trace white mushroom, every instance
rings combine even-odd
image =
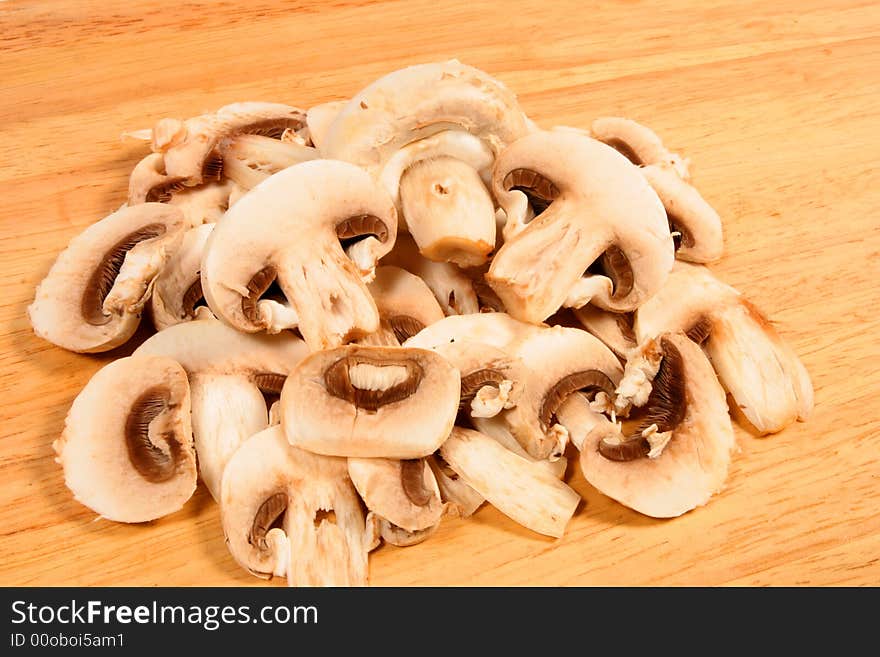
[[[725,388],[731,393],[738,406],[756,429],[763,433],[778,432],[796,419],[807,419],[813,408],[813,389],[808,373],[791,347],[777,332],[768,319],[736,290],[720,281],[706,267],[677,262],[665,286],[636,313],[635,330],[640,343],[668,332],[681,331],[702,345]]]
[[[469,518],[485,502],[485,498],[463,481],[456,472],[449,466],[438,452],[426,459],[435,476],[442,500],[448,504],[448,508],[451,513],[463,518]]]
[[[458,370],[434,352],[421,349],[358,346],[351,345],[311,354],[296,367],[286,381],[281,396],[282,422],[291,444],[317,453],[340,456],[403,459],[421,458],[434,452],[448,435],[458,411],[460,380]]]
[[[529,126],[514,96],[503,84],[480,70],[452,61],[412,66],[386,75],[359,92],[341,110],[327,131],[321,151],[327,157],[346,160],[364,167],[381,180],[406,217],[406,224],[425,257],[467,265],[484,263],[495,242],[494,206],[485,187],[492,161],[502,147],[528,132]]]
[[[70,242],[68,246],[58,257],[46,277],[37,288],[34,301],[28,308],[28,314],[35,332],[38,336],[66,349],[79,352],[97,352],[106,351],[126,342],[138,327],[143,307],[150,297],[155,279],[182,239],[184,223],[183,215],[178,209],[159,203],[146,203],[132,207],[124,207],[87,228]]]
[[[590,129],[594,138],[607,144],[622,154],[636,166],[657,165],[671,168],[683,180],[689,180],[688,161],[677,154],[670,152],[663,144],[659,137],[650,129],[632,120],[618,117],[604,117],[595,119]]]
[[[185,373],[179,364],[168,358],[152,356],[133,356],[111,362],[96,373],[74,401],[67,416],[63,433],[53,446],[64,469],[65,482],[77,500],[105,518],[116,521],[134,523],[156,519],[179,510],[196,489],[196,458],[193,448],[190,421],[190,393]]]
[[[180,363],[188,374],[192,392],[192,424],[201,477],[214,498],[219,498],[221,476],[228,460],[242,442],[269,425],[267,406],[264,395],[279,395],[289,371],[309,353],[304,342],[290,333],[273,336],[242,334],[214,319],[187,322],[169,327],[146,340],[134,353],[168,356]]]
[[[238,564],[259,577],[286,576],[290,586],[361,586],[367,584],[367,547],[365,543],[365,521],[356,492],[347,475],[345,459],[316,455],[290,446],[281,428],[276,426],[264,430],[243,443],[231,458],[223,474],[220,502],[221,519],[228,548]]]
[[[662,203],[638,171],[621,155],[605,144],[571,131],[535,132],[513,143],[497,158],[492,182],[495,195],[506,212],[505,242],[495,257],[486,278],[513,317],[533,323],[543,321],[562,306],[577,308],[590,303],[618,313],[635,309],[661,287],[674,261],[674,249]],[[539,214],[529,222],[526,211],[530,205]]]
[[[437,262],[428,259],[421,255],[416,244],[410,235],[402,233],[397,236],[394,247],[390,253],[383,257],[382,264],[387,265],[394,265],[406,270],[422,279],[432,292],[446,315],[462,315],[479,312],[480,308],[472,280],[454,264]]]
[[[285,168],[301,162],[318,159],[320,156],[316,148],[260,135],[240,135],[235,137],[222,140],[217,147],[222,158],[224,176],[235,182],[242,190],[249,190],[273,174]]]
[[[359,343],[382,346],[398,346],[430,324],[443,319],[443,312],[430,290],[420,278],[400,268],[391,266],[378,266],[376,270],[376,276],[367,287],[376,304],[380,319],[380,330],[360,340]]]
[[[496,441],[476,431],[455,427],[440,449],[441,456],[457,474],[472,488],[503,513],[518,523],[536,532],[554,537],[561,537],[568,522],[573,515],[580,501],[578,494],[546,470],[534,467],[532,463],[508,450]]]
[[[633,324],[634,320],[634,313],[615,313],[603,310],[594,306],[588,305],[574,310],[575,316],[587,331],[598,338],[619,357],[625,359],[627,353],[637,345]]]
[[[226,214],[208,240],[201,267],[202,287],[210,308],[219,318],[241,331],[252,332],[262,331],[275,332],[297,326],[311,349],[329,348],[376,331],[379,327],[378,312],[364,281],[373,275],[376,261],[393,247],[396,230],[396,212],[389,198],[362,169],[347,163],[328,160],[315,160],[294,165],[268,178],[240,199]],[[259,298],[276,279],[288,303]]]
[[[159,331],[184,321],[213,318],[209,309],[203,304],[204,300],[201,287],[200,266],[204,246],[213,228],[213,224],[204,224],[188,230],[184,233],[180,246],[168,261],[155,282],[150,302],[150,314],[154,325]]]
[[[306,113],[306,120],[311,139],[312,145],[319,150],[322,148],[327,132],[340,111],[349,102],[346,100],[336,100],[323,103],[310,107]]]
[[[581,465],[585,478],[601,492],[646,515],[663,518],[677,516],[705,503],[723,486],[736,445],[723,390],[705,356],[697,345],[681,334],[671,334],[643,343],[630,359],[618,392],[640,409],[634,413],[640,424],[627,436],[609,436],[607,431],[591,429],[582,446]]]

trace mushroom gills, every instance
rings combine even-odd
[[[405,361],[398,363],[362,358],[341,359],[328,368],[324,375],[325,387],[329,393],[352,404],[358,408],[373,413],[381,406],[401,401],[412,395],[418,388],[424,374],[421,367],[416,363]]]
[[[503,187],[509,191],[519,191],[525,195],[531,208],[536,216],[544,212],[559,195],[559,190],[551,180],[532,170],[523,168],[511,170],[504,178]]]

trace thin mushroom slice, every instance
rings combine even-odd
[[[462,518],[469,518],[485,502],[484,498],[472,488],[465,483],[454,470],[453,471],[438,452],[426,459],[436,478],[442,501],[446,503],[450,513]]]
[[[298,130],[305,126],[305,112],[294,107],[275,103],[251,102],[241,102],[224,106],[214,113],[197,116],[183,121],[175,119],[163,119],[157,123],[152,132],[152,150],[163,154],[166,175],[181,180],[189,187],[203,183],[205,162],[212,158],[216,148],[222,139],[243,134],[261,135],[280,139],[286,130]]]
[[[365,543],[365,521],[357,494],[347,474],[345,460],[312,454],[289,445],[281,428],[276,426],[262,431],[243,443],[229,461],[223,473],[220,502],[221,520],[228,548],[237,563],[258,577],[286,576],[289,586],[361,586],[367,584],[367,547]]]
[[[397,526],[373,512],[369,512],[366,519],[367,529],[367,542],[371,549],[378,547],[381,541],[400,547],[408,547],[425,541],[436,532],[440,524],[439,520],[433,525],[421,530],[409,531]]]
[[[719,215],[703,198],[693,186],[683,180],[670,167],[650,165],[640,169],[642,173],[657,194],[664,206],[675,243],[677,258],[694,262],[707,263],[719,260],[723,253],[722,223]]]
[[[249,190],[273,174],[285,168],[301,162],[320,159],[318,149],[296,143],[259,135],[240,135],[233,138],[225,139],[220,142],[218,150],[222,158],[224,175],[234,182],[243,190]]]
[[[432,292],[446,315],[464,315],[479,312],[480,308],[472,280],[454,264],[432,261],[421,255],[412,236],[402,233],[398,235],[393,250],[381,260],[384,265],[391,265],[399,267],[421,278]]]
[[[324,143],[328,131],[333,122],[343,107],[347,104],[348,100],[336,100],[323,103],[310,107],[306,113],[306,119],[308,128],[313,146],[320,150]]]
[[[607,144],[622,154],[636,166],[658,165],[670,167],[683,180],[689,180],[688,160],[666,149],[659,137],[650,129],[630,119],[615,117],[603,117],[595,120],[591,127],[592,136]]]
[[[568,464],[568,459],[560,453],[564,450],[564,445],[560,444],[556,450],[546,458],[536,458],[527,452],[513,434],[509,426],[502,417],[496,416],[490,418],[478,417],[472,417],[473,428],[483,434],[495,440],[508,450],[532,463],[537,467],[544,469],[560,480],[564,477]],[[567,430],[564,434],[559,428],[555,432],[561,435],[567,443],[568,437]]]
[[[461,389],[459,405],[459,413],[468,418],[484,418],[495,417],[504,410],[515,407],[522,393],[524,384],[528,375],[520,361],[503,350],[486,344],[468,341],[442,343],[432,348],[460,371]]]
[[[675,517],[704,504],[723,487],[736,444],[723,390],[716,377],[709,362],[698,346],[682,334],[669,334],[643,344],[627,365],[627,371],[620,386],[621,394],[628,394],[628,390],[639,390],[639,397],[630,397],[641,403],[639,426],[622,440],[602,431],[591,431],[581,447],[581,466],[586,480],[603,493],[643,514],[660,518]]]
[[[507,215],[505,242],[494,257],[486,279],[514,318],[539,324],[563,306],[577,308],[590,303],[614,312],[630,312],[660,289],[674,261],[674,248],[663,205],[641,174],[624,157],[605,144],[570,130],[535,132],[514,142],[497,157],[493,178],[493,192]],[[528,223],[521,210],[528,194],[552,196],[547,208]]]
[[[489,312],[464,315],[455,315],[449,316],[427,327],[407,341],[403,346],[427,349],[436,349],[450,343],[459,342],[469,342],[487,345],[507,352],[516,343],[541,330],[539,326],[519,321],[504,313]]]
[[[448,435],[458,411],[460,380],[458,370],[434,352],[421,349],[358,346],[351,345],[312,354],[302,361],[287,379],[281,394],[282,422],[292,445],[322,454],[352,457],[377,457],[395,459],[421,458],[434,452]]]
[[[395,526],[407,532],[419,532],[437,525],[444,511],[436,479],[425,459],[398,460],[378,458],[348,458],[348,473],[355,487],[369,510]]]
[[[154,325],[159,331],[185,321],[214,318],[212,314],[205,304],[201,287],[200,264],[205,244],[213,228],[213,224],[204,224],[188,230],[184,233],[180,246],[167,263],[155,282],[150,302],[150,314]]]
[[[444,318],[444,314],[431,291],[421,279],[401,268],[390,266],[378,266],[376,270],[376,276],[367,287],[376,304],[380,319],[380,329],[375,333],[360,340],[359,343],[380,346],[399,346],[408,339],[426,327]]]
[[[87,228],[70,242],[68,246],[57,258],[46,277],[37,288],[34,301],[28,308],[28,314],[35,333],[40,337],[71,351],[88,353],[106,351],[126,342],[135,331],[140,321],[142,310],[152,291],[154,281],[182,239],[184,220],[181,210],[159,203],[148,203],[123,208]]]
[[[192,495],[196,487],[196,460],[190,424],[190,393],[185,372],[179,364],[168,358],[152,356],[132,356],[111,362],[96,373],[74,401],[66,418],[64,431],[53,447],[64,470],[65,482],[77,500],[103,517],[117,522],[138,523],[156,519],[179,510]]]
[[[626,359],[627,353],[637,346],[634,328],[634,313],[614,313],[589,305],[574,310],[575,317],[587,331],[598,338],[620,358]]]
[[[637,311],[635,329],[640,342],[667,332],[681,331],[702,345],[721,381],[751,424],[762,433],[775,433],[796,420],[804,420],[810,415],[813,405],[813,390],[809,375],[791,346],[782,338],[768,319],[736,290],[720,281],[705,267],[677,262],[664,288]]]
[[[578,494],[546,470],[534,467],[532,463],[508,450],[496,441],[476,431],[455,427],[449,437],[443,444],[440,451],[443,458],[456,473],[472,488],[503,513],[518,523],[536,532],[557,538],[562,536],[581,499]]]
[[[266,398],[279,395],[289,371],[308,354],[308,348],[302,340],[290,333],[272,336],[242,334],[214,319],[206,319],[182,323],[165,329],[147,339],[136,351],[136,355],[150,354],[171,357],[181,364],[189,377],[192,393],[192,425],[201,478],[214,498],[219,500],[221,476],[226,463],[239,446],[251,436],[269,426]]]
[[[364,171],[348,163],[326,160],[316,160],[296,164],[270,177],[235,202],[208,239],[201,267],[202,287],[210,309],[225,322],[243,332],[274,332],[297,327],[312,350],[334,347],[378,330],[380,316],[364,282],[373,276],[377,260],[392,249],[397,229],[396,212],[389,198]],[[280,286],[287,303],[260,298],[274,281]]]

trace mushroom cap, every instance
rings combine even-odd
[[[588,332],[597,337],[619,357],[624,359],[629,351],[637,346],[633,325],[634,319],[634,313],[614,313],[592,306],[588,305],[574,310],[575,316]]]
[[[348,458],[348,473],[355,487],[369,510],[396,526],[410,532],[416,532],[436,525],[440,520],[443,508],[436,479],[425,458],[406,461],[378,458]]]
[[[241,445],[229,461],[222,477],[220,504],[221,520],[229,551],[239,564],[257,576],[286,575],[291,586],[346,586],[365,585],[367,578],[367,551],[365,543],[365,522],[357,494],[348,477],[345,460],[312,454],[289,445],[280,426],[273,426],[255,435]]]
[[[513,317],[534,323],[542,321],[562,306],[579,307],[589,302],[617,313],[633,310],[656,292],[663,283],[674,261],[674,249],[662,203],[640,173],[619,153],[607,145],[571,130],[532,132],[509,146],[497,158],[492,182],[495,195],[507,215],[504,245],[498,250],[486,278]],[[516,187],[526,187],[549,203],[548,207],[527,224],[525,194]],[[602,274],[592,274],[586,270],[597,261],[603,268]]]
[[[441,448],[440,453],[449,466],[472,488],[503,513],[518,523],[536,532],[553,537],[561,537],[568,522],[573,515],[581,499],[579,495],[547,470],[513,453],[494,440],[476,431],[455,427]]]
[[[496,153],[506,145],[527,132],[529,127],[514,94],[500,82],[482,71],[454,60],[411,66],[388,74],[378,79],[353,97],[340,111],[327,132],[322,149],[323,156],[348,161],[374,170],[386,162],[394,152],[407,144],[444,130],[463,129],[482,139]]]
[[[430,289],[419,277],[398,267],[390,266],[378,266],[376,270],[376,276],[367,286],[375,302],[384,329],[389,330],[395,336],[396,344],[400,344],[426,327],[444,318],[443,312]]]
[[[663,203],[671,229],[682,234],[677,243],[676,257],[687,261],[707,263],[719,260],[723,253],[723,239],[721,218],[692,185],[685,181],[669,166],[650,165],[641,168],[640,170]]]
[[[378,313],[362,277],[371,274],[377,260],[392,248],[397,229],[396,212],[390,199],[364,171],[349,163],[327,160],[313,160],[294,165],[273,175],[248,192],[229,209],[208,240],[201,266],[203,292],[212,311],[227,324],[245,332],[278,331],[295,323],[312,349],[331,347],[361,335],[374,332],[378,327]],[[276,323],[259,298],[275,278],[296,315],[296,322]],[[343,252],[339,239],[364,238],[350,249],[358,249],[358,266]]]
[[[667,166],[673,169],[682,180],[689,180],[688,161],[677,154],[670,152],[663,144],[661,140],[651,129],[630,119],[618,117],[601,117],[594,120],[591,127],[592,136],[616,149],[636,166],[655,165]]]
[[[240,134],[280,134],[286,129],[297,130],[305,126],[305,113],[300,109],[283,104],[259,102],[239,102],[222,107],[215,112],[194,117],[182,122],[174,119],[165,119],[159,122],[153,130],[152,149],[163,154],[166,175],[183,181],[188,186],[199,185],[203,180],[203,166],[222,138]]]
[[[178,511],[192,495],[196,486],[196,462],[190,422],[190,393],[184,369],[171,359],[157,356],[133,356],[112,361],[96,373],[75,399],[67,415],[63,434],[53,445],[59,463],[63,466],[66,484],[77,500],[105,518],[116,521],[132,523],[149,521]]]
[[[397,237],[394,247],[382,260],[383,264],[397,266],[421,278],[430,289],[446,315],[464,315],[479,312],[480,308],[472,280],[454,264],[429,260],[420,254],[418,247],[411,236],[401,232]]]
[[[190,229],[184,233],[180,246],[169,259],[162,271],[156,279],[150,301],[150,314],[154,325],[158,331],[200,316],[204,318],[210,311],[205,307],[200,313],[195,305],[203,299],[201,288],[200,267],[204,246],[214,226],[210,222]]]
[[[348,100],[335,100],[316,105],[309,108],[306,113],[306,121],[312,143],[318,150],[322,149],[327,132],[341,110],[348,102]]]
[[[164,204],[146,203],[131,207],[125,206],[84,230],[59,255],[45,278],[37,288],[35,298],[27,311],[36,335],[72,352],[105,352],[127,341],[138,327],[143,305],[149,298],[155,278],[182,238],[184,218],[180,210]],[[106,307],[112,298],[116,298],[112,308]]]
[[[702,344],[725,388],[729,391],[744,414],[757,430],[767,434],[779,431],[796,419],[807,419],[813,408],[813,389],[808,373],[791,347],[777,332],[768,319],[736,290],[717,279],[707,268],[678,261],[663,288],[636,312],[635,330],[640,342],[667,332],[682,331]]]
[[[672,436],[657,458],[643,457],[628,461],[609,460],[599,452],[599,446],[604,436],[601,432],[593,432],[585,440],[579,460],[586,480],[606,495],[643,514],[660,518],[675,517],[704,504],[723,487],[736,443],[727,409],[725,394],[709,362],[698,346],[681,334],[672,334],[661,337],[664,359],[670,356],[669,343],[679,353],[685,411],[681,420],[672,430]]]
[[[460,383],[459,371],[434,352],[421,349],[348,345],[311,354],[301,362],[288,378],[281,393],[281,420],[291,444],[321,454],[352,457],[377,457],[397,459],[413,459],[429,455],[436,450],[449,434],[458,410]]]

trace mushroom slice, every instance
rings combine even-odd
[[[378,330],[380,317],[363,279],[371,277],[377,260],[392,248],[397,230],[396,212],[389,198],[362,169],[348,163],[328,160],[314,160],[291,166],[265,180],[231,207],[208,240],[201,269],[203,291],[212,311],[225,322],[243,332],[276,332],[297,326],[312,350],[333,347]],[[276,279],[289,305],[260,297]]]
[[[506,213],[505,242],[494,258],[486,278],[513,317],[534,323],[543,321],[562,306],[577,308],[591,303],[605,309],[623,313],[634,309],[660,289],[674,261],[674,249],[662,203],[640,173],[621,155],[605,144],[572,131],[535,132],[511,144],[496,160],[492,189]],[[544,199],[550,204],[529,223],[520,211],[525,197]]]
[[[168,261],[155,282],[150,302],[150,312],[154,326],[160,331],[173,325],[194,319],[214,318],[205,304],[201,288],[200,263],[205,243],[213,228],[213,224],[204,224],[185,231],[180,246]]]
[[[453,469],[443,459],[439,451],[426,459],[435,476],[442,500],[447,503],[451,512],[463,518],[469,518],[485,502],[484,498],[472,488],[465,483]]]
[[[619,388],[622,394],[631,389],[646,393],[635,403],[642,406],[639,426],[626,438],[609,437],[605,431],[590,431],[581,450],[581,465],[586,480],[603,493],[643,514],[658,518],[675,517],[704,504],[723,486],[736,445],[723,391],[709,362],[698,346],[682,334],[669,334],[643,344],[627,363],[626,373]]]
[[[434,474],[424,458],[408,460],[397,460],[378,458],[348,458],[348,473],[355,487],[369,510],[392,525],[407,532],[419,532],[437,525],[440,521],[443,511],[440,493]]]
[[[458,371],[438,354],[422,349],[358,346],[351,345],[312,354],[302,361],[287,379],[281,394],[282,423],[292,444],[317,453],[337,456],[406,459],[420,458],[434,452],[448,435],[458,411],[460,379]]]
[[[367,583],[367,547],[365,543],[365,521],[356,492],[346,473],[346,460],[312,454],[289,445],[281,428],[274,426],[260,432],[242,444],[229,461],[223,474],[220,500],[221,520],[228,548],[237,562],[258,577],[286,576],[290,586],[361,586]]]
[[[77,500],[105,518],[115,521],[133,523],[151,521],[179,510],[196,489],[196,457],[193,448],[190,421],[190,393],[185,372],[179,364],[168,358],[153,356],[132,356],[111,362],[98,371],[75,399],[68,413],[62,435],[53,445],[59,463],[63,466],[66,484]]]
[[[363,339],[359,343],[383,346],[398,346],[427,326],[442,319],[444,314],[431,291],[421,279],[401,268],[390,266],[381,266],[376,268],[376,276],[367,286],[376,304],[380,319],[380,331]]]
[[[368,533],[374,536],[374,547],[377,547],[380,538],[393,545],[400,547],[408,547],[422,542],[434,534],[439,527],[439,521],[433,525],[423,530],[409,531],[395,525],[371,512],[367,516]]]
[[[614,313],[589,305],[574,310],[575,316],[588,332],[597,337],[619,357],[625,359],[628,352],[637,346],[633,324],[635,320],[634,313]]]
[[[813,390],[809,375],[791,346],[781,337],[768,319],[736,290],[720,281],[706,267],[677,262],[665,286],[636,313],[635,329],[640,342],[667,332],[681,331],[702,345],[720,379],[748,420],[762,433],[778,432],[796,419],[805,420],[811,412],[813,405]]]
[[[466,266],[484,263],[495,244],[495,208],[479,173],[484,172],[486,183],[493,159],[503,147],[529,131],[529,124],[514,95],[502,83],[479,70],[452,60],[408,67],[380,78],[352,98],[340,111],[328,130],[322,151],[326,156],[356,163],[380,178],[394,200],[398,201],[407,225],[423,255],[433,260],[450,261]]]
[[[27,311],[36,335],[70,351],[90,353],[106,351],[126,342],[138,327],[143,306],[149,298],[155,279],[180,242],[183,233],[184,219],[180,210],[159,203],[147,203],[132,207],[125,207],[87,228],[70,242],[67,248],[61,253],[36,291],[35,299]]]
[[[308,109],[306,113],[306,120],[312,143],[317,149],[321,149],[329,129],[341,110],[349,102],[346,100],[335,100],[316,105]]]
[[[688,161],[680,156],[667,150],[658,136],[650,129],[632,120],[618,117],[603,117],[595,120],[591,127],[593,137],[617,150],[636,166],[651,165],[667,166],[673,169],[682,180],[689,180]]]
[[[320,156],[317,149],[296,143],[259,135],[239,135],[221,141],[218,148],[222,157],[224,175],[233,181],[244,190],[249,190],[273,174],[285,168],[301,162],[318,159]]]
[[[196,187],[188,187],[172,194],[168,204],[180,208],[186,219],[186,224],[191,227],[197,227],[204,224],[210,224],[218,222],[229,208],[240,196],[244,190],[232,180],[226,179],[219,181],[206,183]]]
[[[508,450],[532,463],[537,467],[544,468],[559,480],[564,477],[568,464],[568,459],[560,454],[564,449],[564,444],[560,443],[556,450],[546,458],[536,458],[527,452],[513,435],[509,426],[502,417],[497,416],[488,418],[474,417],[472,421],[474,429],[498,442]],[[554,432],[554,440],[567,441],[568,437],[567,432],[563,432],[558,427]]]
[[[579,495],[545,469],[537,468],[529,461],[508,450],[496,441],[476,431],[455,427],[440,449],[441,456],[457,474],[472,488],[503,513],[518,523],[536,532],[553,537],[561,537],[568,522],[573,515],[580,501]]]
[[[242,442],[269,425],[265,396],[278,395],[290,370],[309,353],[303,340],[289,333],[274,336],[242,334],[214,319],[205,319],[182,323],[169,327],[150,337],[136,350],[135,355],[149,354],[167,356],[179,362],[188,374],[192,391],[192,424],[201,477],[214,498],[219,500],[221,476],[226,463]]]
[[[212,158],[216,148],[222,139],[242,134],[252,134],[280,138],[285,130],[297,130],[305,126],[305,113],[297,108],[282,104],[257,102],[241,102],[224,106],[214,113],[202,115],[182,121],[175,119],[164,119],[158,122],[152,131],[152,150],[163,154],[166,175],[181,180],[189,187],[203,183],[205,162]]]
[[[512,345],[541,330],[541,327],[516,320],[504,313],[488,313],[449,316],[427,327],[407,341],[403,346],[427,349],[437,349],[452,342],[471,342],[485,345],[506,351],[511,350]]]
[[[432,292],[446,315],[464,315],[479,312],[480,308],[473,284],[470,278],[454,264],[437,262],[428,259],[421,255],[415,242],[410,235],[402,233],[397,236],[394,248],[382,261],[384,265],[394,265],[406,270],[422,279]]]
[[[723,252],[723,241],[721,220],[717,212],[708,204],[694,187],[683,180],[669,166],[649,165],[640,169],[642,173],[663,203],[675,244],[677,257],[684,260],[705,263],[719,260]]]

